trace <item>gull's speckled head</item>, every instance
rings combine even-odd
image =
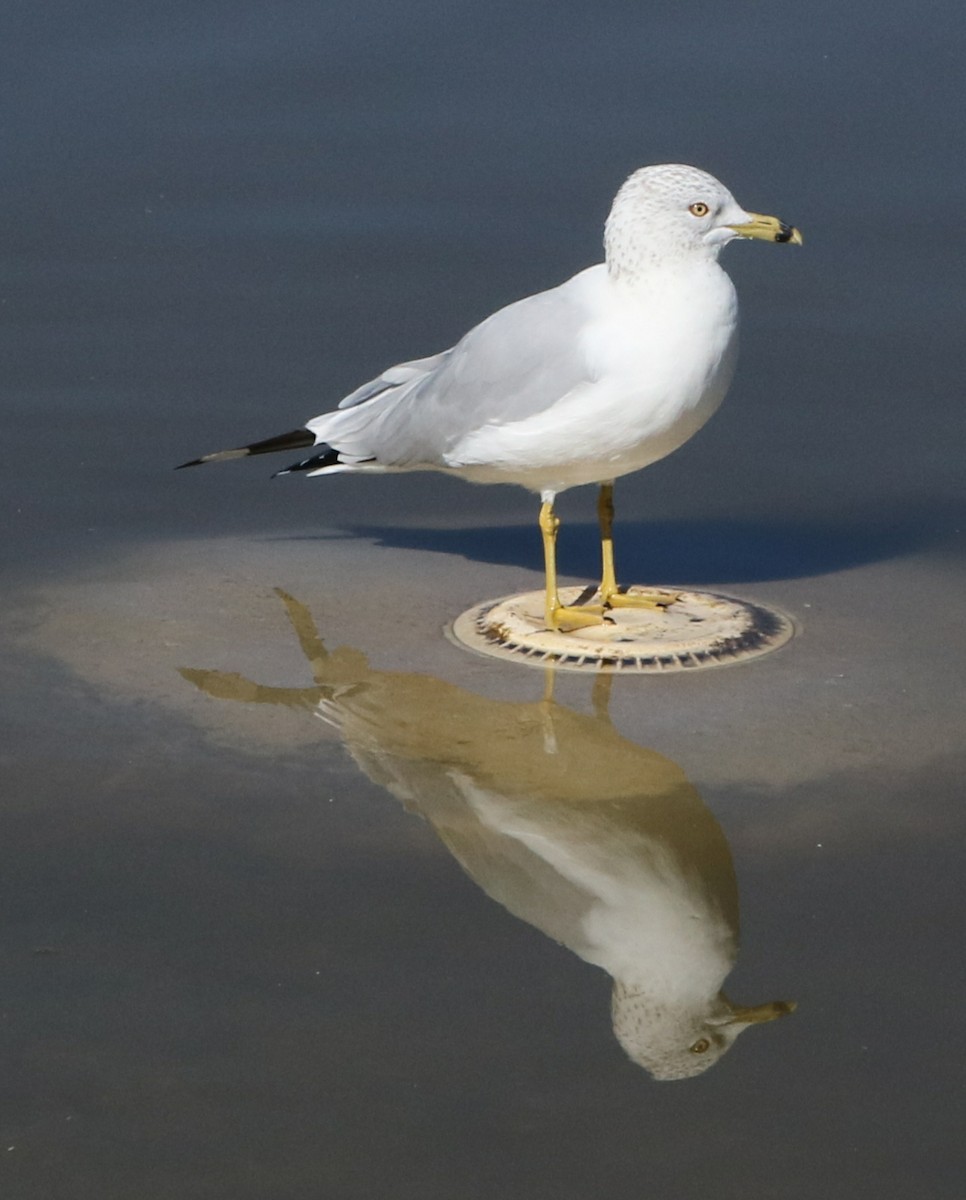
[[[801,233],[777,219],[743,210],[726,187],[707,172],[682,164],[662,164],[640,168],[625,181],[615,199],[605,228],[605,244],[608,267],[614,276],[639,274],[655,264],[688,256],[715,258],[723,245],[739,236],[801,245]]]
[[[795,1011],[795,1002],[775,1001],[751,1007],[736,1006],[723,993],[702,997],[685,993],[675,996],[626,986],[615,980],[612,996],[612,1017],[615,1034],[629,1057],[648,1071],[655,1080],[665,1081],[688,1079],[704,1073],[726,1054],[742,1031],[752,1026],[768,1023]]]

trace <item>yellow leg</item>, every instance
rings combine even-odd
[[[598,498],[598,511],[602,556],[602,571],[600,595],[604,608],[631,607],[654,609],[663,609],[674,603],[679,594],[650,594],[626,595],[620,591],[617,583],[614,561],[613,534],[614,505],[613,496],[613,483],[602,483]]]
[[[564,606],[559,597],[556,568],[556,539],[560,522],[554,511],[552,498],[546,498],[541,505],[539,523],[543,541],[545,564],[545,620],[548,628],[555,631],[564,632],[584,626],[602,624],[602,609],[586,611]]]
[[[613,483],[605,483],[600,485],[598,500],[598,516],[601,540],[602,560],[602,576],[600,590],[602,602],[606,604],[612,596],[618,592],[614,562],[613,539],[613,520],[614,516]]]

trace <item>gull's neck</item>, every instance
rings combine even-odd
[[[721,244],[709,244],[676,237],[673,229],[640,221],[624,205],[616,203],[606,223],[604,241],[606,266],[611,279],[631,286],[642,285],[669,272],[678,274],[705,269],[716,263]]]
[[[608,274],[612,281],[637,289],[646,289],[671,273],[678,276],[706,271],[717,266],[718,248],[712,247],[697,249],[692,246],[671,250],[664,246],[657,248],[644,242],[638,243],[623,238],[605,242],[605,258]]]

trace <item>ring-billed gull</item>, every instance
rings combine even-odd
[[[613,538],[613,480],[665,457],[692,436],[720,405],[732,377],[736,352],[737,304],[733,283],[716,261],[723,245],[738,237],[801,245],[801,233],[773,217],[745,211],[721,183],[704,171],[677,163],[640,168],[625,181],[615,199],[605,226],[605,262],[582,271],[558,287],[508,305],[469,331],[455,346],[439,354],[393,366],[345,397],[336,410],[307,421],[303,428],[239,448],[206,455],[182,466],[313,446],[320,450],[278,474],[436,470],[481,483],[515,483],[538,493],[545,562],[545,621],[555,631],[599,623],[612,607],[667,604],[669,600],[622,593],[615,578]],[[569,487],[597,483],[603,573],[595,604],[564,607],[557,588],[555,496]]]

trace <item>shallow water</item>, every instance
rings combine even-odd
[[[0,1188],[5,1198],[574,1196],[958,1197],[961,1191],[963,728],[963,409],[950,198],[965,184],[956,145],[964,17],[951,5],[690,6],[394,6],[368,1],[342,13],[308,4],[47,7],[4,17],[5,161],[3,472],[3,936]],[[719,174],[746,204],[802,225],[804,250],[739,245],[725,255],[743,300],[744,338],[736,383],[722,411],[684,450],[618,487],[618,549],[624,578],[722,589],[789,610],[801,632],[784,650],[740,668],[602,684],[472,657],[444,639],[444,625],[473,602],[538,585],[534,503],[524,493],[427,477],[268,482],[261,462],[175,475],[170,466],[205,450],[289,429],[389,362],[442,348],[491,309],[595,261],[609,197],[634,165],[665,159],[692,161]],[[563,497],[562,570],[579,581],[596,569],[590,493]],[[719,989],[737,1006],[796,1001],[795,1012],[742,1031]]]

